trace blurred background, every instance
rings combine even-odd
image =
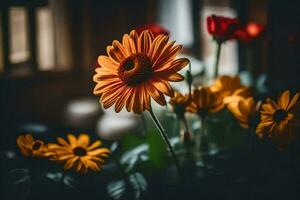
[[[114,113],[114,108],[103,110],[93,92],[94,83],[92,79],[96,65],[98,56],[106,53],[106,46],[111,44],[112,40],[121,40],[123,34],[148,24],[157,24],[169,31],[171,40],[175,40],[184,46],[182,53],[190,59],[192,64],[192,72],[195,77],[195,84],[200,83],[213,73],[212,66],[214,61],[215,47],[211,37],[207,32],[206,25],[206,17],[212,14],[238,18],[244,24],[251,21],[260,23],[266,26],[265,38],[248,45],[232,41],[226,42],[222,48],[220,66],[220,74],[235,75],[239,74],[244,84],[253,86],[264,96],[276,94],[285,89],[300,91],[299,69],[300,65],[300,9],[298,0],[176,0],[17,0],[0,0],[0,148],[1,162],[16,158],[16,137],[21,134],[26,133],[40,134],[40,138],[53,138],[57,135],[70,132],[75,133],[83,132],[97,134],[103,139],[108,140],[119,139],[125,132],[143,132],[140,116],[123,111],[119,114]],[[0,163],[1,171],[5,173],[11,166]],[[174,87],[181,90],[187,90],[183,83]]]
[[[206,29],[206,17],[212,14],[236,17],[243,23],[250,21],[258,22],[267,26],[267,38],[252,45],[252,54],[247,50],[248,46],[229,40],[222,49],[220,74],[240,74],[246,84],[251,84],[251,80],[255,79],[261,85],[260,89],[266,93],[277,92],[287,88],[294,90],[299,90],[299,69],[300,57],[299,51],[300,15],[297,1],[237,0],[108,0],[13,0],[7,1],[1,0],[0,23],[0,111],[1,149],[8,149],[15,141],[16,133],[31,132],[46,132],[51,128],[51,132],[60,131],[92,132],[101,133],[104,139],[113,139],[118,137],[118,133],[128,129],[139,130],[138,117],[125,112],[119,115],[114,114],[111,110],[103,111],[96,97],[92,93],[94,85],[92,78],[96,64],[98,55],[105,54],[106,47],[115,39],[120,40],[123,34],[149,23],[159,24],[170,32],[170,38],[184,45],[183,53],[191,58],[194,74],[211,74],[214,55],[214,45]],[[251,66],[251,74],[245,72]]]

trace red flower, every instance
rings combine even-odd
[[[139,35],[145,30],[149,30],[153,33],[154,37],[156,37],[161,34],[165,35],[169,35],[170,34],[168,30],[162,27],[158,24],[154,23],[150,24],[146,24],[137,28],[136,30]]]
[[[235,18],[229,18],[221,16],[212,15],[208,17],[207,18],[207,29],[209,33],[213,36],[213,38],[219,42],[223,42],[230,39],[234,39],[235,37],[235,30],[237,30],[238,26],[238,20]]]
[[[265,29],[265,26],[261,24],[253,22],[249,22],[246,26],[241,29],[238,30],[237,29],[235,34],[237,39],[243,42],[248,43],[249,43],[258,38],[262,35]]]

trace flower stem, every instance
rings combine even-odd
[[[178,171],[179,176],[183,178],[182,173],[179,163],[179,162],[177,158],[174,150],[172,146],[164,129],[155,115],[151,107],[150,108],[149,112],[151,116],[151,117],[157,128],[158,129],[161,136],[163,140],[167,146],[170,151],[171,154],[173,158]]]
[[[182,118],[182,122],[183,121],[185,128],[186,132],[190,132],[189,129],[189,127],[186,119],[184,115]]]
[[[196,140],[196,150],[197,150],[200,155],[201,153],[201,151],[203,147],[203,136],[205,132],[206,126],[206,117],[204,116],[200,116],[201,124],[201,128],[199,132],[198,137]]]
[[[214,74],[214,78],[217,78],[219,70],[219,64],[221,49],[222,42],[217,42],[217,47],[215,60],[214,71],[215,69]]]

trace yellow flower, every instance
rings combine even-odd
[[[251,93],[250,88],[242,85],[238,76],[232,76],[234,77],[224,75],[219,77],[218,78],[210,88],[213,92],[219,92],[221,95],[223,99],[224,104],[228,105],[229,104],[233,102],[237,102],[240,100],[251,96]]]
[[[242,127],[247,129],[250,128],[255,128],[257,124],[256,120],[256,116],[257,112],[256,105],[254,101],[253,97],[250,97],[245,99],[241,99],[236,103],[230,103],[228,106],[229,111],[231,111],[235,117],[239,122],[239,123]]]
[[[78,172],[85,173],[90,169],[95,171],[99,171],[104,163],[103,157],[107,157],[110,152],[110,150],[106,148],[97,148],[102,145],[100,140],[95,141],[94,143],[90,145],[90,137],[86,134],[80,134],[77,139],[73,134],[67,134],[68,141],[62,138],[58,137],[57,140],[58,144],[48,144],[48,148],[52,151],[54,155],[50,158],[52,160],[64,163],[64,170],[68,170],[72,168]]]
[[[269,98],[267,99],[265,104],[262,105],[261,116],[261,121],[256,129],[256,134],[260,137],[267,135],[277,146],[281,150],[285,148],[296,136],[295,129],[300,126],[300,122],[296,115],[299,111],[300,101],[299,96],[300,98],[300,93],[296,93],[293,98],[290,98],[290,92],[286,89],[278,98],[277,103],[273,100]]]
[[[94,89],[94,94],[100,96],[100,100],[104,108],[108,108],[115,104],[115,111],[120,112],[124,106],[128,112],[140,113],[146,110],[150,110],[150,102],[152,98],[161,105],[166,105],[166,101],[164,95],[173,96],[174,92],[168,81],[176,82],[184,80],[184,77],[177,72],[188,64],[189,60],[185,58],[175,59],[182,47],[181,45],[175,45],[174,42],[168,42],[168,36],[164,35],[160,35],[155,38],[149,30],[143,31],[139,36],[135,30],[123,35],[122,43],[116,40],[113,41],[112,46],[107,46],[107,56],[102,55],[98,57],[98,63],[100,67],[97,68],[93,80],[97,83]]]
[[[181,118],[182,118],[188,105],[190,104],[191,100],[188,94],[186,95],[184,95],[179,92],[175,92],[175,96],[171,98],[169,102],[173,107],[174,111],[180,119]]]
[[[31,156],[36,157],[46,157],[50,155],[52,153],[48,151],[47,147],[43,142],[43,141],[33,139],[32,135],[28,134],[25,135],[22,135],[17,138],[17,144],[22,154],[27,157]]]
[[[199,116],[204,117],[209,113],[212,113],[220,111],[224,106],[222,99],[220,96],[220,93],[216,92],[212,92],[209,87],[201,87],[203,88],[196,89],[193,91],[192,98],[192,102],[187,108],[188,111],[193,113],[197,113]]]

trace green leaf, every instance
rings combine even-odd
[[[146,191],[148,187],[147,181],[146,180],[142,174],[138,172],[135,173],[131,174],[130,174],[126,180],[122,179],[114,181],[111,181],[107,186],[107,191],[110,197],[115,200],[127,199],[131,199],[138,200],[142,199],[143,195]]]
[[[166,147],[166,146],[160,135],[160,133],[156,131],[152,131],[147,134],[147,141],[149,145],[149,158],[153,163],[155,167],[160,168],[164,167],[165,163]]]
[[[122,139],[121,144],[122,142],[122,150],[125,151],[131,150],[133,148],[146,142],[145,138],[142,138],[138,137],[135,135],[131,133],[128,133],[127,135],[126,133]]]
[[[217,145],[219,148],[226,149],[234,148],[240,145],[241,145],[242,142],[245,134],[243,130],[240,126],[237,121],[227,109],[225,109],[225,110],[211,117],[207,122],[207,129],[209,140]]]

